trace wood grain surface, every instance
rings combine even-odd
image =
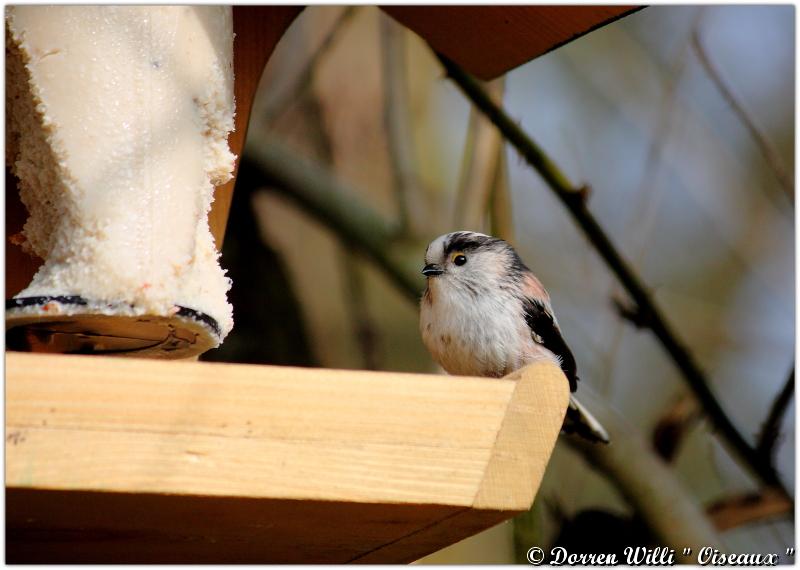
[[[383,10],[426,40],[431,46],[481,79],[491,80],[530,60],[635,10],[636,6],[566,6],[480,5],[462,6],[449,5],[445,6],[383,6]]]
[[[317,369],[8,353],[6,361],[6,459],[8,560],[19,562],[408,562],[483,530],[530,507],[560,428],[569,395],[561,370],[550,364],[532,365],[511,378],[495,379]]]

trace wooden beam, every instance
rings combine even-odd
[[[6,360],[6,423],[7,549],[9,562],[173,562],[258,563],[299,562],[410,562],[522,512],[531,505],[559,431],[567,405],[568,385],[560,370],[550,363],[535,364],[505,379],[495,379],[97,357],[8,353]]]
[[[530,6],[513,5],[495,6],[449,6],[382,6],[383,10],[427,41],[433,49],[440,52],[481,79],[491,80],[522,64],[638,9],[634,6],[548,6],[544,5]]]

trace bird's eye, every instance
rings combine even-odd
[[[467,260],[466,256],[462,254],[458,254],[453,257],[453,263],[457,266],[462,266],[466,264]]]

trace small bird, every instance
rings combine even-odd
[[[559,365],[568,380],[571,392],[576,392],[578,379],[575,358],[564,340],[553,312],[547,291],[508,242],[477,232],[459,231],[440,236],[430,243],[425,254],[425,265],[422,272],[427,278],[427,287],[421,300],[420,328],[424,344],[435,360],[450,374],[492,377],[502,377],[534,361],[549,360]],[[577,434],[593,442],[609,443],[607,431],[571,394],[563,431]]]

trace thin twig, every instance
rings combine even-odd
[[[652,443],[654,449],[666,462],[670,462],[674,459],[680,445],[688,434],[690,429],[701,417],[697,399],[692,397],[689,393],[683,393],[667,410],[659,419],[652,433]]]
[[[632,263],[640,266],[648,251],[648,238],[652,233],[660,199],[663,194],[657,184],[663,151],[669,136],[676,99],[677,87],[679,83],[686,63],[688,48],[684,46],[667,73],[662,96],[658,123],[651,139],[637,195],[638,200],[631,208],[631,214],[625,228],[623,241],[634,244]],[[606,391],[610,388],[610,384],[626,324],[621,319],[613,323],[609,331],[608,349],[604,358],[605,364],[605,372],[601,385]],[[621,316],[626,317],[636,316],[636,312],[626,311],[634,308],[618,298],[620,287],[619,282],[611,282],[609,295]],[[631,321],[638,327],[636,321]]]
[[[568,179],[552,160],[534,142],[484,91],[477,81],[456,64],[440,54],[437,54],[448,75],[472,102],[492,121],[528,164],[536,170],[567,208],[588,240],[620,281],[637,306],[637,312],[661,343],[704,407],[705,411],[730,447],[756,475],[769,485],[776,486],[788,495],[772,465],[750,446],[726,414],[711,390],[704,374],[697,364],[693,356],[673,331],[641,280],[620,254],[608,236],[587,207],[585,197]]]
[[[329,51],[333,44],[336,36],[355,13],[359,6],[347,6],[340,14],[316,49],[306,61],[304,66],[290,86],[283,90],[282,95],[278,95],[265,109],[262,118],[263,123],[269,125],[291,108],[296,102],[300,101],[311,83],[317,68],[325,54]]]
[[[640,307],[626,299],[622,299],[613,295],[612,302],[618,315],[621,319],[626,321],[637,329],[649,328],[649,324],[646,319],[644,314],[640,311]]]
[[[696,25],[692,31],[692,45],[702,66],[724,99],[745,127],[757,145],[765,160],[776,177],[783,191],[792,204],[794,200],[794,183],[777,152],[768,139],[759,129],[742,105],[736,98],[709,57],[700,38],[698,27]]]
[[[729,497],[716,502],[708,507],[706,512],[714,524],[717,530],[721,532],[744,525],[779,518],[791,517],[794,512],[793,502],[789,500],[783,495],[773,490],[768,489],[762,492],[751,493]]]
[[[772,462],[772,455],[778,439],[781,421],[794,393],[795,375],[795,370],[793,366],[783,388],[776,398],[765,421],[759,437],[757,448],[758,453],[767,460]]]

